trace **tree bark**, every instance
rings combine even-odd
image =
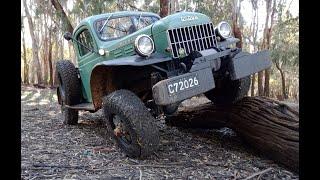
[[[64,39],[61,39],[60,42],[60,48],[59,46],[60,53],[59,51],[60,55],[60,58],[58,59],[64,59]]]
[[[57,33],[54,37],[55,46],[54,49],[54,53],[55,57],[53,63],[53,81],[54,85],[58,85],[58,82],[56,74],[56,67],[55,69],[56,63],[59,59],[59,39]]]
[[[172,116],[168,117],[167,122],[170,125],[183,127],[208,128],[214,128],[227,127],[232,129],[238,133],[248,144],[275,161],[284,165],[294,171],[299,171],[299,116],[298,107],[264,97],[246,97],[231,106],[215,106],[211,103],[206,104],[191,108],[186,108]]]
[[[168,15],[168,0],[160,0],[160,14],[159,14],[161,18],[162,18]]]
[[[255,88],[255,74],[251,74],[253,75],[250,77],[252,77],[251,82],[252,80],[251,85],[251,96],[255,96],[254,92]]]
[[[25,32],[23,29],[22,35],[22,39],[23,53],[24,69],[24,73],[23,77],[24,75],[23,81],[24,79],[23,83],[28,85],[29,83],[29,64],[27,60],[27,52],[25,44],[25,38],[24,36]]]
[[[263,96],[264,95],[263,82],[263,71],[259,71],[261,72],[258,72],[258,94],[259,96]]]
[[[286,89],[285,75],[282,69],[278,63],[279,62],[275,62],[276,67],[279,71],[281,76],[282,88],[282,95],[284,99],[287,99],[288,97]]]
[[[52,88],[53,84],[53,71],[52,56],[52,45],[50,42],[48,55],[49,69],[49,79],[50,77],[49,82],[49,83]]]
[[[44,83],[47,84],[48,84],[49,66],[48,59],[48,45],[49,47],[48,29],[51,29],[48,26],[47,18],[48,19],[47,13],[44,13],[44,34],[42,34],[43,44],[43,61],[44,77],[43,75]],[[46,10],[44,9],[43,9],[44,11]]]
[[[274,23],[274,17],[276,9],[276,0],[267,0],[267,15],[268,16],[269,16],[269,13],[271,10],[272,9],[272,11],[270,19],[270,27],[268,27],[268,22],[266,22],[265,33],[266,43],[265,48],[269,50],[270,48],[271,38],[273,25]],[[265,96],[269,97],[270,92],[269,94],[270,89],[269,85],[270,75],[270,69],[272,68],[269,68],[265,70],[265,77],[264,94]],[[272,1],[273,3],[272,8],[271,6],[271,5]],[[268,18],[267,16],[267,20],[268,20]]]
[[[33,63],[35,63],[36,71],[34,72],[36,72],[38,84],[41,84],[42,82],[42,76],[41,67],[39,59],[38,46],[38,42],[35,36],[34,27],[34,26],[31,15],[30,15],[26,1],[27,0],[23,0],[23,3],[25,11],[28,21],[30,34],[32,42],[32,47]]]
[[[49,41],[48,50],[48,55],[47,55],[49,71],[49,83],[50,87],[53,87],[53,70],[52,53],[53,43],[52,34],[53,28],[54,26],[52,22],[51,22],[50,26],[48,30],[49,31],[48,36]],[[49,7],[48,10],[49,8],[48,12],[48,16],[52,18],[50,19],[53,19],[52,8],[50,8],[52,4],[51,3],[49,0],[47,6]]]
[[[73,32],[73,27],[63,8],[58,0],[51,0],[51,2],[54,7],[58,13],[61,17],[65,30],[71,33]]]
[[[234,37],[239,39],[240,41],[236,43],[236,47],[241,48],[242,48],[242,33],[239,26],[238,22],[240,14],[241,2],[238,1],[240,0],[234,0],[234,2],[232,3],[234,3],[233,7],[234,7],[232,18],[233,27],[233,31]]]

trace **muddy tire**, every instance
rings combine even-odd
[[[241,79],[235,80],[233,81],[228,78],[218,81],[215,88],[205,93],[205,96],[215,104],[220,105],[228,105],[236,102],[246,96],[249,90],[251,82],[250,76],[248,76]]]
[[[141,100],[135,94],[130,91],[126,90],[118,90],[114,92],[103,98],[103,110],[105,118],[104,119],[108,130],[108,134],[114,139],[116,143],[123,152],[130,157],[135,158],[145,158],[149,156],[158,149],[159,139],[159,131],[154,118],[147,109]]]
[[[72,105],[79,104],[81,99],[81,87],[79,79],[77,73],[77,71],[73,63],[67,60],[61,60],[57,62],[56,67],[57,77],[59,82],[59,86],[57,90],[57,94],[58,96],[59,102],[61,105],[61,109],[63,117],[64,118],[63,123],[69,125],[73,125],[77,124],[78,120],[78,111],[76,110],[70,109],[65,107],[64,105]]]

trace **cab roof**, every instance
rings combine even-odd
[[[107,18],[111,16],[112,14],[112,17],[116,17],[131,16],[141,16],[139,15],[146,16],[155,16],[160,18],[161,17],[157,14],[149,12],[139,11],[119,11],[117,12],[107,13],[96,15],[90,16],[80,21],[80,23],[74,28],[74,32],[73,33],[81,26],[85,24],[93,24],[93,22],[99,19],[103,18]]]

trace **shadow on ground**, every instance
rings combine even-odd
[[[22,111],[21,116],[21,153],[22,179],[46,179],[50,178],[85,179],[141,179],[187,179],[241,179],[271,167],[270,171],[260,175],[260,179],[299,179],[298,175],[284,169],[271,161],[258,156],[256,152],[244,145],[240,138],[230,129],[211,130],[197,129],[186,129],[167,126],[162,119],[157,120],[161,135],[160,149],[152,156],[145,160],[131,159],[125,156],[106,135],[106,129],[100,122],[102,116],[101,111],[94,113],[84,112],[80,114],[79,125],[73,126],[63,125],[59,107],[56,101],[55,90],[49,89],[39,89],[23,86],[21,94]],[[191,105],[188,101],[184,105]]]

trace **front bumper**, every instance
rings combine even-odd
[[[233,80],[239,79],[261,71],[270,67],[271,65],[270,56],[268,51],[263,51],[253,54],[242,52],[238,53],[229,49],[224,51],[218,52],[213,49],[209,49],[199,52],[203,55],[200,57],[195,59],[191,68],[188,73],[160,81],[153,86],[152,90],[154,99],[156,104],[161,105],[167,105],[175,103],[192,97],[196,95],[201,94],[215,88],[215,84],[213,76],[212,69],[217,70],[217,62],[220,58],[225,56],[229,56],[233,57],[230,63],[228,63],[227,70],[230,74],[230,78]],[[184,90],[171,93],[173,92],[172,85],[175,84],[182,84],[190,79],[190,77],[196,77],[199,82],[199,86],[194,86],[191,88],[183,88]],[[179,85],[177,89],[180,89]]]

